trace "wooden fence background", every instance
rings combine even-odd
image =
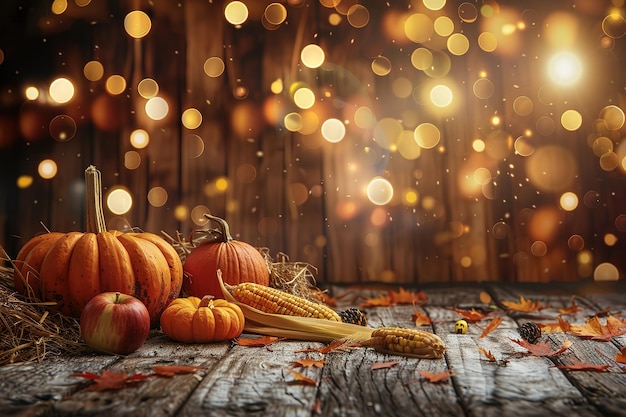
[[[603,131],[597,122],[601,108],[612,103],[624,109],[626,40],[619,37],[608,50],[600,47],[600,26],[610,2],[528,1],[522,11],[515,2],[499,2],[499,13],[511,10],[529,26],[512,37],[521,44],[514,54],[487,53],[478,48],[477,39],[484,27],[458,20],[459,1],[449,1],[441,13],[426,12],[420,1],[361,2],[371,12],[369,25],[354,29],[345,20],[335,27],[328,22],[333,9],[312,0],[284,2],[289,18],[276,30],[265,29],[259,21],[268,2],[248,2],[249,20],[238,29],[225,21],[222,1],[146,1],[98,1],[81,8],[72,3],[60,17],[50,13],[48,2],[20,7],[16,0],[2,3],[0,80],[2,112],[0,120],[0,245],[13,257],[28,238],[45,230],[83,230],[83,170],[92,163],[102,171],[105,188],[124,186],[134,198],[134,207],[121,219],[107,212],[111,227],[127,224],[149,231],[186,234],[201,226],[192,221],[192,209],[200,204],[228,221],[236,238],[317,267],[319,282],[347,283],[377,281],[404,283],[482,280],[523,281],[578,280],[592,277],[599,264],[610,263],[624,276],[626,195],[624,166],[609,171],[602,169],[591,138],[607,134],[617,150],[626,130]],[[412,96],[390,99],[395,79],[405,76],[417,90],[431,79],[411,66],[410,55],[417,45],[384,33],[389,22],[416,11],[448,15],[471,43],[468,54],[450,57],[451,70],[445,79],[455,82],[461,102],[453,114],[433,115]],[[552,102],[542,102],[539,97],[545,78],[542,67],[547,55],[540,40],[546,15],[559,10],[572,13],[581,29],[577,41],[588,65],[584,87],[556,92]],[[571,213],[559,207],[560,192],[544,192],[528,180],[527,158],[515,152],[514,140],[533,130],[532,146],[557,145],[576,161],[576,177],[569,188],[581,201]],[[318,129],[309,135],[290,131],[271,118],[290,106],[288,93],[272,94],[270,84],[282,78],[286,91],[291,82],[302,81],[316,89],[318,118],[333,117],[348,121],[346,138],[338,143],[325,142]],[[369,106],[378,120],[394,117],[410,132],[420,122],[434,123],[442,133],[439,147],[421,150],[420,158],[409,160],[379,144],[374,130],[359,128],[349,119],[357,106]],[[77,97],[65,107],[26,103],[21,92],[26,83],[45,83],[62,73],[76,81]],[[143,114],[143,99],[137,95],[137,83],[148,76],[156,80],[171,109],[165,121],[150,121]],[[119,73],[127,80],[127,93],[113,98],[104,91],[104,81],[88,82],[81,72],[90,59],[102,62],[106,76]],[[123,30],[123,17],[134,8],[149,12],[152,30],[143,40],[131,39]],[[392,182],[396,194],[387,206],[375,206],[364,193],[367,182],[378,175]],[[51,139],[47,129],[52,116],[67,113],[78,123],[76,136],[65,143]],[[326,66],[309,70],[298,62],[300,49],[309,43],[318,43],[326,52]],[[560,114],[573,107],[583,115],[583,127],[569,132],[560,125]],[[192,131],[181,125],[180,114],[190,106],[202,111],[203,125]],[[471,88],[484,71],[495,87],[492,97],[476,99]],[[220,56],[227,66],[223,76],[211,79],[202,70],[205,59]],[[37,175],[37,164],[46,157],[56,160],[59,170],[54,179],[44,180]],[[530,96],[535,105],[532,114],[523,117],[513,112],[513,100],[520,95]],[[492,178],[483,188],[465,189],[477,167],[487,167]],[[150,143],[145,149],[134,149],[127,138],[138,127],[149,131]],[[390,75],[380,77],[371,71],[374,57],[387,56],[393,64]],[[148,203],[147,194],[154,187],[164,187],[169,198],[160,208]],[[135,150],[142,158],[138,169],[125,168],[125,153]],[[34,184],[23,189],[16,186],[19,175],[32,175]],[[484,139],[488,150],[478,153],[471,145],[476,138]],[[445,51],[445,39],[435,39],[424,46]],[[416,203],[402,201],[406,189],[418,194]],[[205,147],[196,158],[197,143],[190,134],[199,136]],[[554,127],[542,135],[538,125],[546,122]],[[236,98],[236,88],[244,86],[249,94]],[[189,214],[175,217],[176,208],[185,208]],[[564,163],[559,154],[547,165]],[[494,115],[501,117],[501,125],[490,123]],[[607,232],[618,239],[607,243]],[[226,189],[215,185],[225,179]]]

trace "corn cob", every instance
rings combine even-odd
[[[442,358],[445,348],[443,341],[435,334],[421,330],[395,327],[384,327],[373,330],[370,340],[363,341],[362,346],[372,347],[382,353],[396,354],[425,359]]]
[[[318,318],[341,322],[341,318],[332,308],[305,299],[274,288],[252,283],[242,283],[235,286],[227,286],[228,290],[237,301],[267,313],[293,316]]]

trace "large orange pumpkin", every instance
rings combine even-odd
[[[95,295],[105,292],[119,292],[132,295],[142,301],[148,309],[153,325],[157,324],[161,313],[179,295],[182,284],[182,263],[175,249],[160,236],[150,233],[124,233],[106,230],[102,208],[100,172],[91,165],[85,172],[86,184],[86,232],[48,233],[37,236],[27,242],[18,253],[15,263],[14,283],[18,292],[44,300],[56,302],[56,308],[65,315],[79,317],[86,303]]]
[[[183,268],[184,272],[183,281],[183,290],[186,295],[201,297],[205,295],[211,295],[217,298],[223,298],[216,271],[221,270],[223,281],[231,285],[236,285],[243,282],[251,282],[264,285],[269,285],[269,269],[266,261],[259,251],[251,245],[245,242],[234,240],[231,235],[227,222],[220,218],[205,213],[206,218],[218,223],[217,240],[212,239],[197,246],[186,256]]]

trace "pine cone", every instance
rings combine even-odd
[[[338,313],[342,320],[342,322],[365,326],[367,325],[367,318],[366,314],[358,309],[353,307],[354,308],[349,308],[345,310]]]
[[[518,332],[523,339],[532,344],[536,343],[541,336],[542,333],[540,327],[536,323],[532,322],[527,322],[518,327]]]

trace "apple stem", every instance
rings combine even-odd
[[[204,295],[199,304],[198,308],[203,307],[214,308],[213,302],[214,296],[210,295]]]
[[[120,298],[121,293],[120,292],[116,292],[115,304],[119,304]]]

